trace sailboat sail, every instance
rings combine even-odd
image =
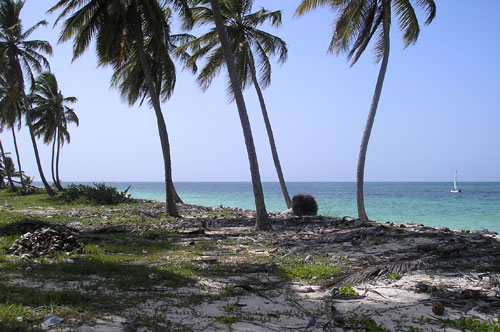
[[[457,171],[455,171],[454,176],[454,189],[450,191],[453,193],[460,193],[461,191],[462,190],[457,187]]]

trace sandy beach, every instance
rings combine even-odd
[[[118,208],[94,207],[69,208],[33,206],[26,208],[2,207],[3,212],[27,214],[23,221],[2,226],[0,234],[18,234],[45,228],[70,232],[85,249],[81,252],[48,258],[7,255],[0,273],[5,287],[32,289],[38,292],[75,292],[91,298],[87,304],[91,309],[80,315],[68,314],[62,322],[43,330],[61,331],[309,331],[463,331],[463,326],[485,324],[487,329],[476,331],[498,331],[500,307],[500,237],[494,232],[473,232],[431,228],[420,225],[385,223],[359,223],[351,218],[272,216],[274,231],[266,233],[254,231],[253,211],[224,208],[208,208],[181,204],[182,218],[174,221],[162,219],[163,204],[151,201],[144,201]],[[82,264],[93,256],[94,245],[105,247],[99,254],[116,256],[117,271],[135,273],[133,269],[140,267],[146,271],[142,282],[120,286],[115,277],[97,271],[64,276],[48,274],[46,270],[52,266],[68,271],[67,266]],[[189,282],[173,284],[162,276],[162,269],[171,266],[188,266],[190,270],[183,275]],[[433,306],[437,301],[443,305],[444,313],[440,315],[433,312]],[[113,299],[114,305],[98,301],[103,294]],[[136,222],[123,222],[124,218],[135,216]],[[157,246],[167,242],[169,246],[157,251]],[[125,252],[130,244],[131,253]]]

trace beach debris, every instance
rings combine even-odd
[[[286,210],[285,210],[280,213],[279,212],[279,216],[289,216],[293,215],[293,210],[294,209],[290,208]]]
[[[437,315],[443,315],[445,310],[444,305],[440,302],[436,302],[433,304],[432,311],[433,313]]]
[[[128,193],[128,192],[131,187],[131,185],[129,185],[124,191],[120,192],[121,195],[127,198],[131,198],[132,194],[130,193]]]
[[[53,315],[48,315],[50,316],[46,316],[44,322],[41,323],[42,328],[48,328],[56,325],[62,322],[63,320],[63,319],[57,316]]]
[[[54,229],[47,227],[43,227],[32,232],[28,232],[20,236],[20,237],[11,247],[5,248],[8,253],[20,256],[23,259],[29,259],[40,256],[53,256],[58,252],[64,251],[65,252],[70,252],[74,250],[82,251],[83,249],[72,234],[68,231],[60,232]]]
[[[292,197],[292,210],[295,215],[300,217],[305,215],[306,216],[314,216],[317,214],[318,208],[316,201],[313,196],[304,194],[298,194]]]

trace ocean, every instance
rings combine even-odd
[[[423,183],[381,182],[366,182],[365,187],[365,204],[369,219],[383,222],[388,221],[400,223],[415,223],[435,227],[448,227],[452,229],[487,230],[500,232],[500,182],[460,182],[462,193],[450,193],[453,184],[432,182]],[[176,190],[185,203],[215,207],[219,206],[255,209],[251,182],[175,182]],[[288,182],[287,186],[291,196],[298,193],[311,194],[316,198],[321,215],[357,217],[354,182]],[[130,192],[134,198],[139,198],[165,201],[164,182],[106,182],[106,185],[114,186],[121,191],[131,185]],[[271,212],[280,212],[287,209],[278,183],[263,183],[263,187],[267,209]]]

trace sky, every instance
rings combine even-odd
[[[475,6],[464,0],[438,0],[437,16],[429,26],[422,26],[417,44],[404,50],[395,18],[392,27],[389,65],[368,149],[365,172],[365,181],[452,181],[454,171],[458,170],[459,181],[500,181],[500,19],[500,0],[483,0]],[[343,55],[328,54],[327,49],[331,38],[334,14],[324,7],[298,18],[293,15],[300,1],[281,0],[267,1],[254,2],[254,12],[264,5],[267,10],[283,10],[283,25],[278,29],[266,26],[261,28],[285,39],[289,50],[288,62],[281,66],[274,61],[271,86],[263,90],[286,181],[355,181],[359,148],[379,69],[374,60],[373,45],[369,46],[357,64],[351,68]],[[162,156],[155,115],[148,105],[130,107],[121,100],[119,91],[110,88],[111,68],[98,68],[93,46],[81,57],[72,62],[71,43],[57,44],[60,26],[52,27],[57,15],[44,14],[54,1],[27,0],[21,16],[25,30],[43,18],[51,24],[37,30],[31,37],[50,41],[55,51],[49,61],[64,96],[74,96],[79,99],[74,108],[80,119],[80,127],[70,126],[71,142],[63,147],[60,164],[61,181],[164,181]],[[202,93],[192,74],[178,67],[177,83],[173,97],[162,105],[171,144],[174,181],[250,181],[249,165],[236,105],[229,102],[226,93],[226,75],[224,70],[207,91]],[[262,181],[277,181],[276,174],[255,90],[250,86],[244,94],[254,136]],[[28,132],[24,127],[18,135],[23,171],[40,181]],[[50,178],[50,148],[38,140],[45,175]],[[11,133],[5,130],[0,136],[7,151],[14,152]],[[181,32],[175,21],[173,31]]]

